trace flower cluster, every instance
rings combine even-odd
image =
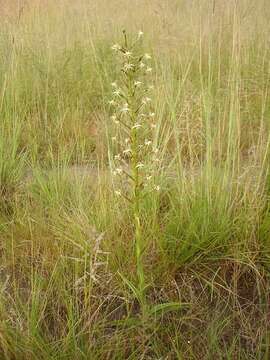
[[[116,44],[112,46],[112,50],[120,57],[121,67],[121,78],[117,81],[112,82],[112,97],[109,101],[111,114],[110,118],[117,130],[116,135],[112,136],[112,142],[118,145],[120,151],[114,155],[114,164],[113,175],[121,178],[126,177],[132,182],[133,193],[133,197],[128,197],[119,189],[114,192],[118,196],[123,196],[133,202],[134,197],[139,197],[146,188],[152,191],[159,191],[161,186],[154,184],[155,173],[159,159],[159,149],[153,145],[153,132],[156,128],[155,115],[153,108],[151,94],[153,87],[150,83],[152,70],[151,63],[151,55],[147,53],[141,53],[141,40],[144,34],[140,30],[137,37],[129,46],[125,32],[124,34],[125,40],[123,45]]]

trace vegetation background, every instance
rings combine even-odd
[[[17,1],[0,0],[0,194],[0,359],[173,359],[270,359],[269,301],[270,239],[269,175],[270,63],[270,5],[268,0],[101,0]],[[114,199],[114,183],[110,174],[110,147],[112,131],[108,110],[112,81],[117,77],[116,61],[110,45],[119,41],[124,27],[130,35],[142,30],[145,35],[145,50],[151,53],[154,63],[154,104],[157,125],[154,139],[160,150],[160,192],[151,195],[143,203],[144,267],[148,285],[146,296],[149,303],[178,302],[189,305],[145,323],[140,321],[137,301],[119,273],[134,283],[136,279],[132,223],[128,204]]]

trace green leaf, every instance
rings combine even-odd
[[[153,315],[157,316],[161,316],[168,312],[172,311],[176,311],[186,308],[191,304],[188,303],[171,302],[167,303],[163,303],[155,305],[150,309],[150,314]]]

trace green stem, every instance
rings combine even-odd
[[[139,170],[137,166],[139,162],[138,153],[139,155],[138,133],[136,129],[132,129],[131,132],[132,161],[132,165],[133,201],[133,214],[135,230],[135,240],[136,262],[136,269],[138,281],[138,289],[140,296],[139,300],[142,306],[142,310],[143,316],[145,311],[145,296],[144,292],[145,286],[145,281],[143,264],[142,257],[142,251],[143,247],[142,238],[142,234],[140,208],[141,192],[140,175]],[[134,111],[134,107],[131,103],[131,120],[134,125],[136,121],[136,112]],[[131,83],[132,79],[129,78],[129,94],[131,94],[130,99],[132,103],[132,87]]]

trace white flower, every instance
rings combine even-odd
[[[117,83],[116,82],[112,82],[111,85],[113,88],[117,88]]]
[[[118,44],[114,44],[111,48],[112,50],[117,51],[121,49],[121,46]]]
[[[138,87],[142,85],[142,82],[140,81],[135,81],[134,84],[135,87]]]
[[[129,108],[127,103],[125,103],[122,108],[121,110],[120,108],[120,112],[127,113],[125,112],[129,112]]]
[[[151,59],[151,57],[147,52],[144,56],[145,59],[147,60]]]
[[[144,105],[150,102],[151,102],[151,98],[147,97],[146,97],[142,99],[142,104],[144,104]]]
[[[145,65],[142,61],[141,63],[140,61],[139,68],[141,68],[141,69],[145,67]]]
[[[146,180],[149,181],[152,179],[152,175],[148,175],[147,177],[146,175]]]
[[[148,146],[152,144],[152,141],[146,139],[145,141],[145,145]]]
[[[113,93],[114,96],[120,96],[121,93],[119,89],[116,89]]]
[[[116,167],[115,172],[117,175],[121,175],[123,172],[122,168],[117,168]]]
[[[142,125],[138,123],[135,123],[132,127],[132,129],[137,129],[141,127],[142,127]]]
[[[124,54],[124,56],[128,58],[131,57],[132,53],[130,51],[126,51]]]
[[[158,192],[160,191],[160,187],[161,186],[157,185],[155,187],[154,185],[154,190]]]
[[[146,72],[148,73],[152,72],[152,68],[151,67],[147,67]]]
[[[141,162],[139,162],[136,166],[137,169],[143,168],[144,166],[145,165]]]
[[[143,31],[140,30],[138,33],[138,37],[140,38],[144,35]]]
[[[119,124],[119,120],[118,122],[116,115],[112,115],[111,118],[111,119],[115,124]]]
[[[119,197],[121,196],[121,191],[117,190],[115,190],[115,195]]]
[[[123,69],[125,72],[134,68],[134,65],[131,63],[126,63],[125,65],[124,63]]]
[[[150,112],[149,114],[150,115],[148,116],[153,118],[155,115],[155,113],[154,112]]]

